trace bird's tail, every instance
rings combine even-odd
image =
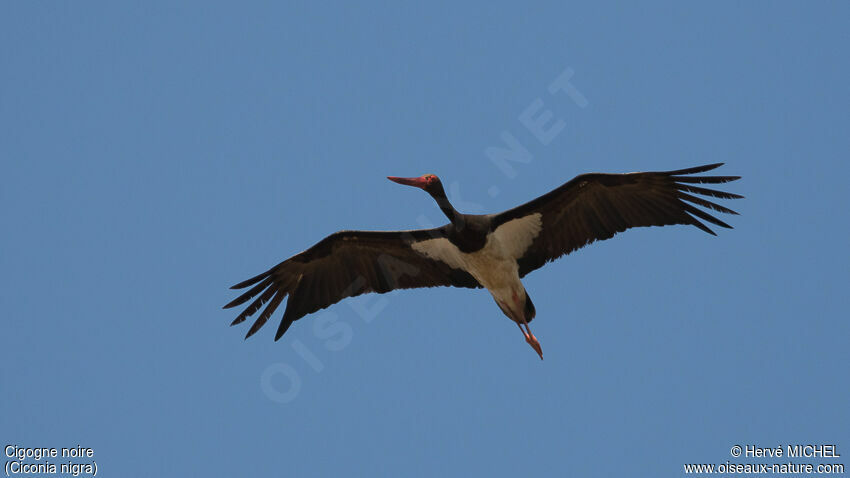
[[[525,297],[525,301],[524,312],[526,321],[530,323],[535,316],[536,312],[534,305],[526,290]]]

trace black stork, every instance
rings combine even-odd
[[[257,297],[230,325],[236,325],[266,306],[246,334],[246,340],[262,327],[285,298],[290,296],[274,340],[279,340],[295,320],[349,297],[371,292],[384,293],[397,289],[443,286],[487,289],[505,315],[518,325],[526,340],[542,358],[542,349],[527,324],[535,317],[535,308],[520,279],[545,264],[595,241],[608,239],[631,227],[692,225],[710,234],[716,234],[700,220],[726,228],[732,227],[694,205],[729,214],[737,212],[693,194],[725,199],[743,198],[739,195],[700,187],[694,184],[717,184],[737,180],[739,176],[693,176],[722,166],[718,163],[674,171],[615,174],[593,173],[580,175],[548,193],[517,207],[497,214],[481,215],[461,214],[451,204],[437,175],[429,174],[414,178],[387,177],[394,182],[423,189],[433,197],[450,222],[439,228],[401,231],[340,231],[326,237],[313,246],[254,277],[234,285],[232,289],[252,287],[223,308],[235,307]]]

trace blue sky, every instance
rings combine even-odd
[[[0,156],[2,162],[0,266],[4,331],[0,353],[0,435],[5,445],[93,448],[100,472],[112,476],[433,476],[437,475],[538,476],[679,476],[683,463],[724,463],[733,444],[834,443],[850,457],[847,207],[849,79],[847,22],[850,6],[842,2],[707,3],[484,5],[375,3],[364,6],[272,2],[6,2],[0,9]],[[459,209],[469,212],[498,212],[535,197],[581,173],[672,169],[725,161],[720,173],[744,176],[726,188],[747,198],[725,204],[741,212],[717,238],[686,227],[634,230],[583,250],[529,275],[524,282],[538,310],[533,327],[547,359],[541,362],[485,292],[450,289],[407,291],[346,301],[296,323],[279,343],[272,340],[278,319],[245,342],[246,326],[229,328],[234,313],[220,308],[235,296],[228,288],[339,229],[401,229],[441,223],[442,216],[426,194],[388,182],[384,176],[440,175]],[[505,174],[484,151],[504,145],[504,135],[522,144],[531,159]],[[560,130],[544,144],[523,125],[521,116],[549,111]],[[346,340],[322,337],[313,326],[317,318],[343,325]],[[548,91],[553,81],[569,70],[574,95]]]

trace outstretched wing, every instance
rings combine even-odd
[[[740,176],[689,176],[717,168],[724,163],[719,163],[674,171],[615,174],[590,173],[578,176],[558,188],[525,204],[494,216],[494,228],[511,220],[539,214],[540,231],[529,246],[517,256],[521,277],[545,264],[595,241],[609,239],[616,234],[632,227],[661,226],[678,224],[693,225],[710,234],[715,235],[701,220],[726,228],[732,227],[695,206],[701,206],[721,213],[736,214],[736,212],[695,195],[726,199],[743,198],[739,195],[700,187],[693,184],[718,184],[736,180]]]
[[[443,262],[426,257],[412,249],[411,245],[424,240],[445,237],[447,225],[436,229],[404,231],[341,231],[328,236],[309,249],[286,260],[263,273],[233,286],[232,290],[252,287],[223,308],[232,308],[257,297],[230,325],[237,325],[267,304],[248,332],[247,339],[263,326],[284,299],[289,296],[286,308],[275,337],[277,341],[295,320],[346,298],[369,292],[384,293],[396,289],[444,286],[475,288],[481,285],[465,271],[453,268]]]

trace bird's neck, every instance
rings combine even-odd
[[[441,210],[452,223],[456,226],[462,225],[463,219],[463,215],[456,210],[450,202],[442,188],[440,190],[433,192],[432,196],[437,203]]]

